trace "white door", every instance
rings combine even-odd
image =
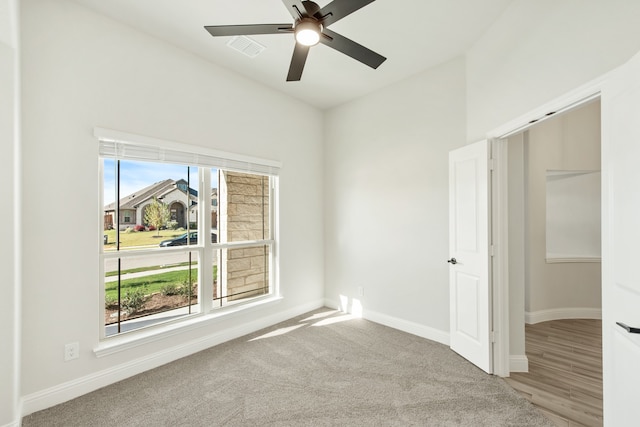
[[[492,373],[490,298],[489,275],[489,168],[488,141],[483,141],[449,152],[449,194],[450,284],[450,347],[455,351],[488,373]]]
[[[640,394],[640,334],[629,332],[616,324],[620,322],[631,327],[640,328],[640,271],[638,264],[640,257],[640,54],[615,72],[602,89],[602,114],[603,204],[603,354],[604,420],[606,426],[639,426],[638,398]]]

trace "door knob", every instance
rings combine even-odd
[[[454,264],[457,264],[457,262],[456,258],[451,258],[451,259],[446,262],[456,265]]]

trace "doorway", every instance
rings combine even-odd
[[[600,244],[601,218],[600,171],[601,167],[600,148],[600,101],[596,99],[506,138],[508,251],[509,336],[510,372],[525,372],[529,370],[530,374],[513,374],[509,383],[543,409],[550,418],[596,425],[602,421],[602,375],[601,306],[602,282]]]
[[[511,326],[510,354],[521,354],[522,346],[518,345],[524,335],[523,322],[532,324],[551,320],[571,318],[601,318],[600,187],[600,101],[595,100],[566,113],[540,123],[521,133],[509,137],[507,141],[508,161],[508,256],[509,299]],[[556,199],[561,199],[564,203],[557,207]]]

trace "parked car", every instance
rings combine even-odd
[[[198,231],[191,231],[193,232],[185,233],[175,238],[162,241],[159,245],[161,247],[180,246],[187,245],[187,236],[189,236],[189,244],[194,245],[198,243]],[[212,230],[211,235],[211,243],[217,243],[217,232]]]

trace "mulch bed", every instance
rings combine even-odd
[[[125,310],[121,314],[120,320],[123,321],[141,317],[162,312],[187,306],[188,302],[186,297],[181,295],[163,295],[160,293],[156,293],[146,297],[144,305],[141,309],[128,315]],[[117,304],[105,309],[105,325],[117,323],[118,309]],[[193,295],[192,300],[192,304],[197,304],[197,295]]]

